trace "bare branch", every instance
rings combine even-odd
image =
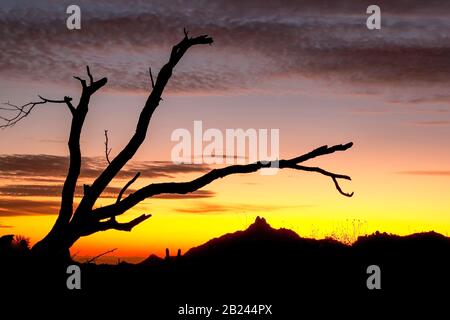
[[[76,79],[79,80],[81,84],[83,89],[88,87],[87,86],[87,85],[85,80],[77,76],[72,76]]]
[[[66,225],[70,222],[73,216],[73,201],[76,185],[80,174],[81,164],[81,159],[80,138],[85,119],[88,112],[88,109],[91,96],[99,89],[107,83],[107,79],[103,78],[97,81],[93,81],[92,74],[87,66],[87,72],[90,80],[90,85],[87,86],[86,81],[78,77],[74,77],[82,83],[82,92],[78,104],[76,108],[71,105],[70,101],[68,101],[72,107],[73,116],[70,131],[68,144],[70,157],[69,160],[69,168],[63,187],[61,198],[61,206],[58,218],[55,224],[55,228]],[[90,188],[85,187],[86,197],[90,197]],[[69,105],[66,100],[69,100],[65,98],[65,102]]]
[[[116,220],[112,219],[103,222],[99,222],[95,232],[98,231],[104,231],[112,229],[122,231],[126,231],[130,232],[135,226],[141,223],[151,217],[151,214],[142,214],[142,215],[128,222],[124,223],[117,222]]]
[[[0,116],[0,119],[6,123],[0,125],[1,129],[14,126],[16,124],[24,118],[28,116],[37,104],[38,105],[48,103],[54,103],[58,104],[61,103],[65,103],[73,115],[74,109],[72,103],[71,105],[72,98],[67,96],[62,100],[47,99],[39,95],[38,97],[42,100],[41,101],[31,102],[25,104],[20,106],[15,105],[7,102],[3,104],[10,108],[0,108],[0,110],[11,112],[15,112],[15,114],[9,117],[5,116]]]
[[[42,100],[42,101],[52,103],[65,103],[65,100],[57,100],[49,99],[45,98],[40,95],[37,96]]]
[[[65,96],[63,100],[58,100],[48,99],[43,97],[39,95],[39,97],[42,101],[50,103],[65,103],[68,107],[72,114],[74,114],[75,110],[75,109],[71,102],[73,100],[71,97],[67,96]]]
[[[139,172],[137,172],[137,174],[123,187],[119,193],[117,198],[116,203],[120,202],[121,199],[124,193],[133,183],[137,180],[141,173]]]
[[[94,82],[92,74],[91,74],[89,66],[86,66],[87,72],[90,82],[90,86],[92,86]]]
[[[73,254],[71,254],[71,260],[73,260],[77,257],[80,252],[80,250],[79,250]]]
[[[128,197],[117,203],[92,210],[97,219],[104,219],[122,214],[140,202],[147,198],[164,193],[173,194],[184,194],[193,192],[201,188],[218,179],[234,174],[242,174],[255,172],[263,168],[275,167],[278,165],[279,169],[287,168],[305,171],[314,171],[331,177],[336,184],[336,178],[350,180],[350,177],[343,175],[335,174],[319,168],[299,166],[298,164],[317,157],[333,153],[339,151],[344,151],[352,147],[353,143],[336,145],[331,147],[323,146],[301,156],[286,160],[282,160],[269,162],[260,162],[244,165],[233,165],[218,169],[214,169],[202,176],[198,178],[188,182],[153,183],[142,188],[129,195]],[[354,193],[348,194],[343,192],[338,184],[336,187],[339,192],[346,196],[352,196]]]
[[[155,86],[155,85],[152,73],[151,67],[149,67],[149,73],[151,81],[152,87],[153,90]]]
[[[109,139],[108,138],[108,130],[104,130],[105,138],[105,156],[108,163],[109,165],[111,162],[109,158],[110,153],[112,150],[113,149],[109,148],[108,143]]]
[[[75,108],[72,103],[71,104],[72,99],[71,97],[65,96],[64,99],[65,102],[72,114],[73,115],[74,115],[76,110],[75,109]]]
[[[36,102],[32,102],[25,104],[21,106],[14,105],[8,102],[3,104],[10,107],[8,111],[14,111],[17,113],[10,117],[4,116],[0,116],[0,119],[4,121],[5,123],[0,125],[0,128],[4,129],[2,128],[12,127],[15,125],[24,118],[29,115],[36,105],[43,104],[46,102],[44,101],[40,101]]]
[[[90,70],[89,66],[86,66],[87,72],[87,74],[89,78],[89,84],[88,86],[86,80],[83,79],[77,76],[74,76],[75,79],[79,80],[82,86],[83,90],[84,93],[88,96],[92,95],[94,93],[99,89],[104,86],[107,82],[107,78],[103,78],[97,81],[94,81],[93,77]]]
[[[343,195],[347,197],[351,197],[355,194],[353,193],[355,192],[347,193],[343,191],[338,183],[337,179],[334,175],[334,177],[332,177],[332,179],[334,183],[337,190]]]
[[[298,165],[297,164],[294,168],[298,170],[314,172],[317,172],[323,174],[323,175],[331,177],[333,181],[338,192],[347,197],[352,197],[354,193],[353,192],[349,193],[347,193],[343,192],[339,184],[337,179],[341,179],[350,180],[352,178],[346,175],[337,174],[330,172],[318,167],[310,167]]]
[[[99,258],[109,253],[111,253],[117,250],[119,248],[116,248],[109,250],[94,257],[85,262],[86,263],[91,263],[98,259]]]

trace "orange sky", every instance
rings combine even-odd
[[[0,7],[2,22],[0,52],[0,100],[19,104],[34,100],[38,93],[50,98],[79,97],[79,85],[71,75],[83,75],[85,65],[89,63],[95,78],[109,77],[108,85],[93,97],[81,140],[87,170],[79,183],[89,183],[104,166],[104,130],[108,128],[113,157],[125,145],[132,133],[149,87],[148,66],[157,72],[180,35],[180,26],[192,26],[192,33],[210,33],[215,39],[215,45],[191,50],[176,69],[163,101],[153,116],[146,141],[123,176],[114,182],[110,191],[97,205],[113,202],[118,190],[129,178],[135,168],[152,167],[134,184],[133,189],[155,181],[183,181],[202,175],[206,167],[179,172],[167,162],[158,165],[155,161],[170,161],[172,130],[179,128],[192,129],[194,120],[202,120],[205,128],[280,129],[280,157],[287,158],[304,153],[324,144],[356,143],[352,149],[310,162],[334,172],[351,175],[353,181],[342,183],[343,190],[356,192],[353,198],[342,197],[336,190],[331,180],[318,174],[284,170],[273,176],[254,174],[227,177],[205,187],[206,192],[180,199],[148,199],[118,219],[132,218],[142,213],[153,213],[152,217],[131,232],[107,231],[81,239],[71,250],[80,257],[92,256],[113,248],[119,248],[111,255],[135,261],[152,253],[163,255],[165,248],[186,250],[225,233],[246,228],[257,215],[264,216],[272,226],[289,228],[306,237],[336,236],[348,240],[357,235],[377,230],[401,234],[432,230],[448,235],[450,231],[450,147],[450,100],[447,94],[450,77],[448,53],[449,20],[446,11],[431,5],[426,11],[414,1],[403,11],[388,3],[384,26],[377,34],[364,28],[365,14],[352,2],[338,7],[316,8],[314,3],[305,2],[306,11],[295,3],[286,4],[286,8],[273,7],[270,1],[237,10],[226,2],[217,4],[222,10],[193,7],[191,17],[167,10],[164,3],[131,6],[125,12],[122,4],[99,1],[97,7],[81,2],[87,17],[80,32],[67,33],[58,11],[60,5],[44,0],[41,9],[30,16],[33,5],[5,1]],[[33,244],[49,231],[56,217],[59,188],[62,184],[70,115],[60,105],[42,105],[15,127],[0,131],[0,234],[20,234],[30,237]],[[98,42],[98,37],[109,43],[107,47]],[[137,21],[134,14],[142,15]]]

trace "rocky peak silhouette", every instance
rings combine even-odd
[[[264,217],[261,217],[257,216],[253,224],[252,224],[248,227],[247,231],[258,231],[262,232],[266,231],[270,231],[274,230],[266,221]]]

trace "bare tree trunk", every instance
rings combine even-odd
[[[70,248],[79,238],[74,232],[65,227],[61,227],[59,228],[54,228],[40,241],[35,244],[32,248],[32,253],[35,259],[64,263],[71,261],[70,252]]]
[[[91,213],[96,201],[108,185],[122,168],[134,155],[144,141],[152,115],[162,99],[161,96],[171,76],[175,66],[190,47],[199,44],[210,44],[214,41],[209,36],[189,37],[185,30],[185,36],[178,44],[173,47],[169,60],[161,69],[155,84],[151,72],[152,89],[145,105],[141,112],[135,133],[123,150],[111,162],[107,156],[108,165],[91,186],[84,185],[84,195],[75,213],[73,207],[74,192],[80,172],[81,165],[80,136],[89,105],[90,97],[108,82],[105,77],[95,82],[87,66],[87,72],[89,79],[89,83],[79,77],[75,77],[82,84],[82,92],[78,106],[74,107],[71,103],[72,98],[66,97],[62,100],[52,100],[43,98],[38,104],[46,102],[66,103],[73,116],[68,146],[70,154],[70,162],[69,169],[62,192],[60,212],[52,229],[43,240],[37,243],[32,249],[36,256],[46,256],[59,259],[67,257],[69,249],[79,238],[100,231],[111,229],[129,231],[136,225],[147,219],[151,215],[143,215],[127,223],[118,223],[114,217],[105,222],[101,222]],[[118,203],[123,192],[129,185],[119,194]],[[138,174],[130,183],[137,179]],[[31,104],[33,108],[37,104]]]

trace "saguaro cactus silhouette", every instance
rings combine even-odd
[[[90,235],[97,232],[112,229],[126,231],[130,231],[137,225],[150,218],[151,214],[143,214],[129,222],[118,222],[116,218],[145,199],[161,194],[186,194],[197,190],[220,178],[233,174],[239,174],[256,172],[262,168],[274,166],[271,162],[259,162],[243,165],[233,165],[213,170],[191,181],[186,182],[152,183],[122,198],[123,194],[132,183],[139,177],[139,173],[122,188],[115,203],[95,209],[95,204],[106,188],[120,171],[135,154],[145,140],[150,121],[154,112],[161,102],[161,97],[167,84],[171,77],[175,67],[180,60],[192,46],[210,44],[214,41],[207,34],[191,38],[185,30],[183,39],[172,48],[168,61],[162,68],[154,81],[150,70],[152,88],[138,119],[135,132],[126,145],[113,159],[108,158],[108,165],[100,175],[89,185],[84,185],[84,194],[76,209],[74,205],[74,195],[80,173],[82,161],[80,146],[80,137],[85,119],[89,110],[90,98],[107,83],[107,77],[95,81],[91,71],[87,66],[88,81],[79,77],[73,77],[81,83],[81,96],[77,106],[72,104],[72,98],[67,96],[60,100],[49,99],[39,96],[40,100],[20,106],[8,104],[8,110],[17,111],[13,117],[8,118],[2,117],[3,122],[2,128],[13,126],[27,116],[39,105],[46,103],[54,103],[65,104],[72,115],[72,119],[68,143],[69,151],[69,167],[62,190],[60,210],[54,226],[47,235],[31,249],[36,255],[44,257],[69,257],[69,248],[81,237]],[[279,160],[277,167],[316,172],[331,178],[336,188],[342,195],[350,197],[353,193],[344,193],[338,183],[338,179],[352,180],[349,176],[330,172],[318,167],[302,166],[305,161],[339,151],[344,151],[352,147],[352,142],[344,144],[330,146],[323,146],[300,156],[285,160]],[[105,155],[109,156],[108,146]]]

